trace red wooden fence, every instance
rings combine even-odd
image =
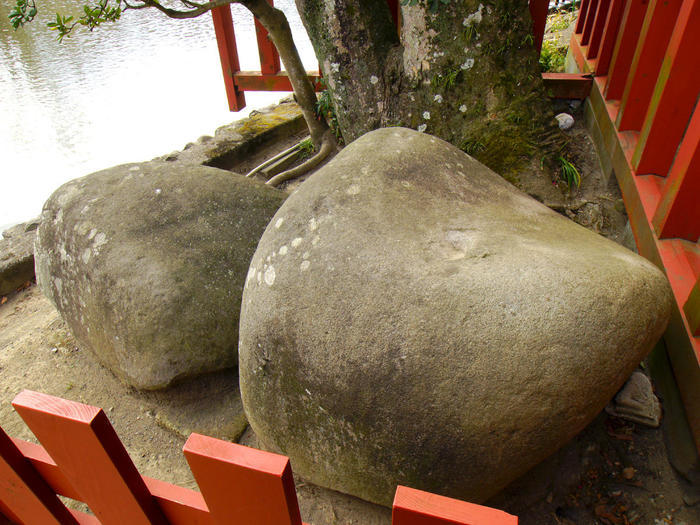
[[[140,475],[103,411],[98,408],[31,391],[23,391],[13,400],[13,406],[44,447],[8,437],[0,427],[0,523],[3,516],[15,523],[34,525],[53,524],[94,524],[253,525],[302,525],[290,463],[287,457],[254,449],[192,433],[182,450],[202,493],[183,488]],[[392,516],[392,525],[517,525],[518,518],[501,511],[400,486],[396,490]],[[56,495],[64,496],[87,504],[94,515],[67,508]]]
[[[700,0],[582,0],[577,26],[571,41],[571,51],[580,72],[594,74],[595,78],[589,101],[596,132],[594,136],[601,158],[612,167],[620,185],[639,251],[666,271],[678,306],[665,337],[670,358],[696,444],[700,451],[700,280],[700,105],[700,69],[698,59],[700,48]]]
[[[287,73],[282,71],[279,56],[266,31],[256,19],[255,24],[258,49],[261,66],[261,71],[241,71],[239,61],[233,22],[229,5],[211,10],[218,46],[228,103],[231,111],[239,111],[246,106],[244,91],[293,91]],[[552,73],[544,73],[543,79],[547,88],[554,98],[575,98],[582,99],[587,96],[591,85],[591,79],[584,75]],[[548,13],[549,0],[529,0],[529,7],[533,21],[533,39],[535,48],[540,52]],[[400,27],[400,5],[398,0],[387,0],[395,24]],[[318,91],[323,89],[319,81],[321,75],[319,71],[306,71]],[[273,5],[273,0],[267,0]]]

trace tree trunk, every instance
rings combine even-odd
[[[425,2],[401,7],[402,25],[398,35],[385,0],[295,0],[309,34],[334,101],[343,138],[348,142],[377,127],[401,125],[427,132],[451,142],[506,177],[549,143],[561,143],[542,81],[532,36],[532,24],[526,0],[452,0],[447,4],[440,3],[437,13],[431,14]]]

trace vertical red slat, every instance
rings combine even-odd
[[[102,524],[163,525],[167,523],[103,411],[98,408],[26,390],[14,398],[13,406],[81,496],[81,500],[86,502]]]
[[[0,512],[16,523],[29,523],[54,524],[58,525],[78,523],[52,490],[36,471],[28,460],[24,456],[0,427]]]
[[[183,451],[215,523],[239,523],[249,525],[302,525],[289,459],[283,456],[253,449],[239,445],[196,434],[192,434],[186,442]]]
[[[538,54],[541,50],[546,24],[549,6],[549,0],[530,0],[529,5],[530,13],[533,20],[533,28],[534,46]]]
[[[388,5],[391,13],[392,18],[396,27],[398,28],[400,23],[399,16],[400,9],[399,0],[387,0]]]
[[[608,100],[620,99],[622,97],[632,61],[648,5],[648,0],[628,0],[622,19],[620,34],[615,44],[609,72],[605,95]]]
[[[599,8],[600,0],[590,0],[590,4],[587,15],[581,39],[581,45],[588,45],[589,43],[597,13]]]
[[[588,50],[587,58],[591,60],[597,58],[604,30],[610,11],[611,0],[600,0],[593,26],[591,37]]]
[[[276,48],[270,39],[267,31],[257,18],[255,18],[255,27],[262,74],[275,74],[279,72],[281,68],[280,63],[280,58]],[[274,5],[274,0],[268,0],[269,5]]]
[[[696,337],[700,336],[700,280],[697,280],[683,308],[691,333]]]
[[[662,64],[681,4],[682,0],[651,0],[647,11],[635,54],[630,67],[630,71],[621,101],[617,122],[618,131],[635,130],[640,130],[642,126],[658,76],[659,70]]]
[[[615,44],[618,38],[620,26],[625,4],[625,0],[612,0],[609,11],[603,31],[595,72],[599,76],[605,76],[608,72]]]
[[[499,510],[441,496],[398,485],[392,508],[392,525],[518,525],[518,518]]]
[[[590,4],[590,0],[581,0],[579,9],[579,13],[575,29],[575,34],[581,34],[583,31],[587,17],[588,11]]]
[[[655,174],[663,176],[667,174],[697,102],[700,91],[700,62],[698,56],[700,49],[700,0],[684,0],[658,78],[632,161],[638,174]],[[700,208],[700,193],[697,193],[696,207]]]
[[[700,236],[700,107],[696,107],[694,113],[679,149],[664,188],[664,192],[653,218],[652,223],[659,238],[681,238],[696,242]]]
[[[244,93],[238,89],[235,83],[234,74],[240,70],[230,5],[216,8],[211,11],[224,79],[225,88],[230,111],[239,111],[245,107],[246,103]]]

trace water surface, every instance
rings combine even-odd
[[[236,114],[228,111],[217,48],[210,13],[193,20],[171,20],[154,11],[126,12],[118,23],[105,25],[92,32],[79,31],[59,43],[46,25],[57,13],[78,14],[81,0],[36,0],[39,13],[35,21],[16,31],[12,30],[7,17],[11,0],[0,6],[0,190],[0,228],[39,215],[43,203],[53,190],[68,180],[120,163],[147,160],[182,147],[203,134],[212,134],[217,127],[247,115],[249,111],[277,101],[284,93],[246,93],[248,107]],[[232,5],[242,69],[258,70],[259,66],[252,16],[242,6]],[[291,0],[278,0],[275,4],[286,12],[307,69],[317,67],[311,46]]]

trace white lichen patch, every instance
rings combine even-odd
[[[162,189],[158,188],[155,189],[155,194],[158,195],[160,195],[162,193]]]
[[[129,171],[132,172],[140,171],[140,167],[138,166],[131,166],[133,167],[129,168]]]
[[[474,65],[475,61],[473,58],[467,58],[465,62],[461,65],[461,69],[463,70],[467,70],[471,69]]]
[[[279,218],[275,223],[275,228],[278,229],[281,227],[284,222],[285,219],[283,218]]]
[[[427,125],[426,124],[422,124],[417,127],[417,131],[422,133],[426,131],[427,127]]]
[[[291,246],[294,248],[298,247],[303,241],[303,238],[299,237],[292,239]]]
[[[467,106],[463,104],[459,107],[459,111],[463,113],[467,111]]]
[[[406,188],[410,188],[411,187],[411,183],[409,181],[403,180],[402,182],[401,180],[401,185]]]
[[[92,251],[91,253],[91,249],[87,248],[83,251],[81,258],[84,264],[87,264],[90,258]]]
[[[275,270],[273,266],[271,266],[265,271],[264,275],[264,279],[265,283],[269,286],[271,286],[274,284],[276,276]]]
[[[467,27],[478,23],[482,22],[483,18],[483,13],[484,5],[480,4],[477,11],[467,16],[463,21],[463,26]]]
[[[315,246],[320,240],[320,236],[317,235],[312,239],[311,244]]]
[[[334,62],[330,64],[330,71],[333,73],[338,73],[340,68],[340,64],[335,62]]]
[[[442,103],[443,102],[443,98],[442,95],[438,94],[437,93],[434,97],[434,101],[438,103]]]
[[[308,259],[310,257],[310,253],[307,251],[302,254],[302,259]]]
[[[430,120],[431,116],[430,112],[428,111],[424,111],[422,115],[423,119],[426,120]]]
[[[379,81],[379,79],[377,76],[373,75],[370,78],[370,82],[372,85],[376,85]]]
[[[349,195],[355,195],[359,194],[361,190],[359,185],[357,184],[351,184],[345,192]]]
[[[288,252],[288,248],[286,245],[282,245],[279,250],[279,254],[282,256],[286,255]]]
[[[300,265],[300,269],[301,271],[305,271],[309,268],[311,263],[310,262],[309,260],[304,260]]]
[[[312,217],[309,221],[308,226],[310,231],[315,231],[318,227],[318,222],[316,218]]]

